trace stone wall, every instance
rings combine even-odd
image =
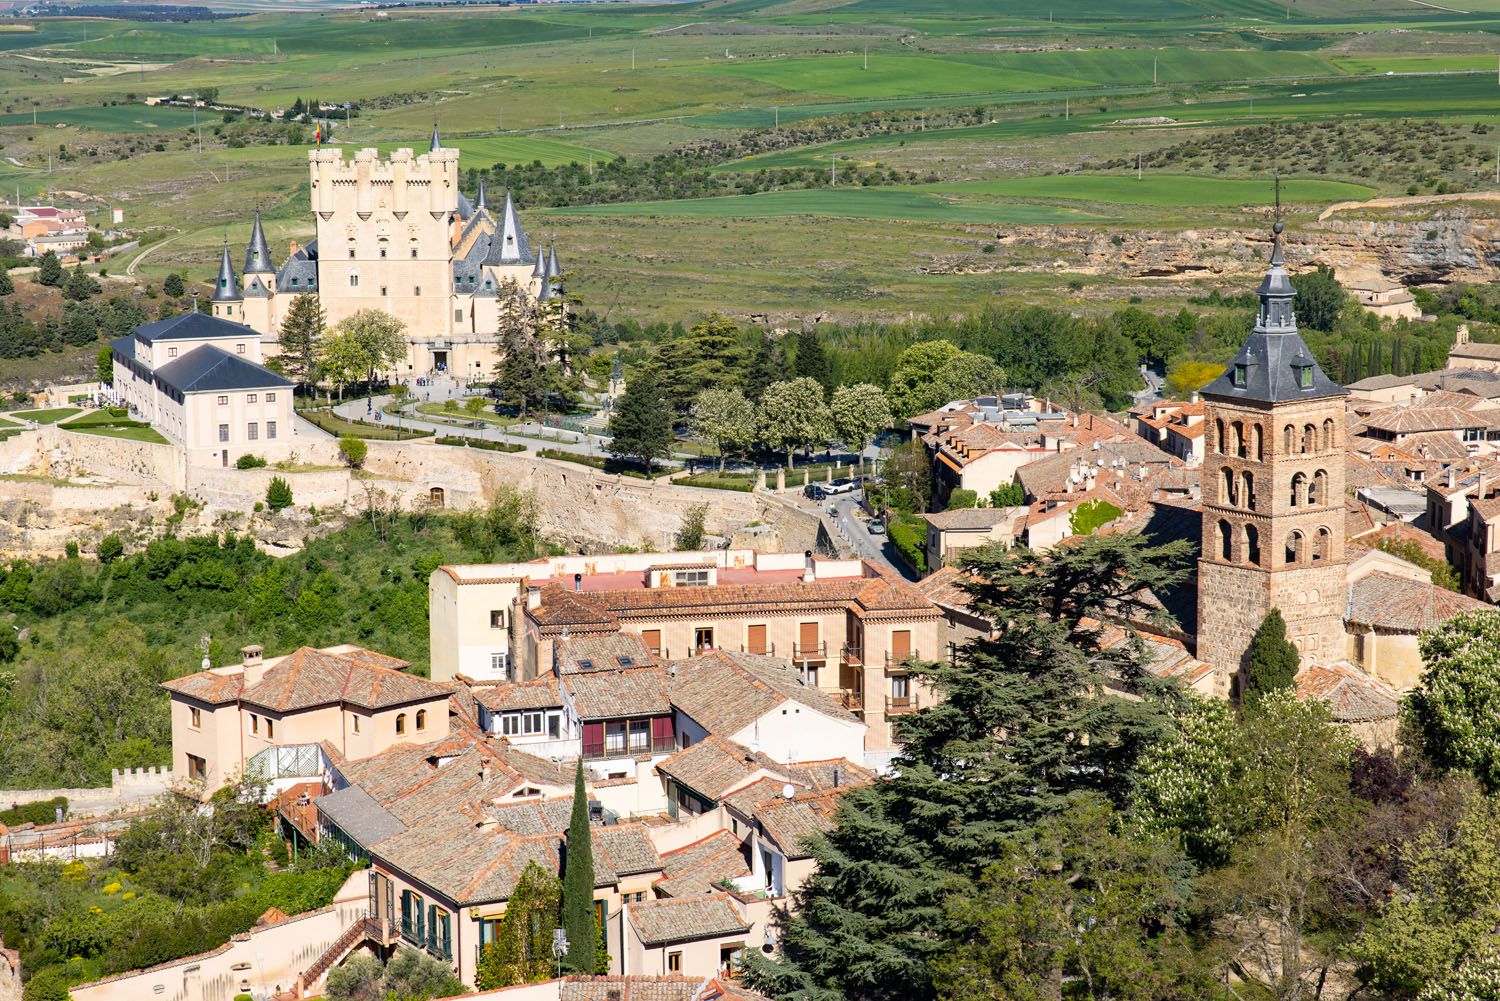
[[[0,1001],[22,1001],[21,965],[18,951],[6,948],[0,940]]]
[[[153,799],[165,792],[171,784],[172,771],[169,766],[112,770],[110,786],[91,787],[15,790],[0,790],[0,807],[43,801],[61,796],[69,801],[69,815],[73,817],[95,816],[143,803]]]

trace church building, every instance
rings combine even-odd
[[[462,378],[486,375],[499,357],[496,337],[505,310],[547,302],[561,293],[557,249],[533,248],[509,194],[497,219],[489,210],[482,183],[473,202],[459,190],[459,150],[443,146],[435,128],[428,151],[419,155],[403,147],[384,159],[374,148],[359,149],[347,161],[343,150],[324,147],[309,151],[310,198],[317,236],[304,247],[293,244],[286,260],[276,263],[257,213],[239,275],[225,247],[213,298],[213,316],[249,326],[261,336],[266,357],[275,356],[281,324],[298,294],[317,294],[331,328],[358,310],[374,308],[393,314],[407,326],[408,356],[392,375],[401,380],[443,372]],[[525,302],[505,303],[507,295]]]

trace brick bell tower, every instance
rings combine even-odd
[[[1331,662],[1345,656],[1344,389],[1325,376],[1297,331],[1293,306],[1295,292],[1284,264],[1281,220],[1273,226],[1273,249],[1267,274],[1257,291],[1260,306],[1254,328],[1223,375],[1203,389],[1207,425],[1202,481],[1202,552],[1198,570],[1198,659],[1237,672],[1245,665],[1254,633],[1272,607],[1281,611],[1304,666]]]

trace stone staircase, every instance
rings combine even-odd
[[[382,930],[379,922],[372,918],[362,917],[351,924],[299,977],[290,995],[297,999],[316,995],[318,986],[327,972],[339,964],[353,951],[367,941],[381,941]]]

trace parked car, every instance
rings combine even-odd
[[[868,523],[867,527],[870,534],[875,535],[886,535],[886,525],[879,519],[871,519]]]
[[[853,480],[849,478],[840,478],[832,481],[824,487],[826,493],[831,494],[841,494],[851,492],[857,489],[857,483]]]
[[[804,486],[804,496],[811,499],[820,501],[827,495],[822,485],[810,483]]]

